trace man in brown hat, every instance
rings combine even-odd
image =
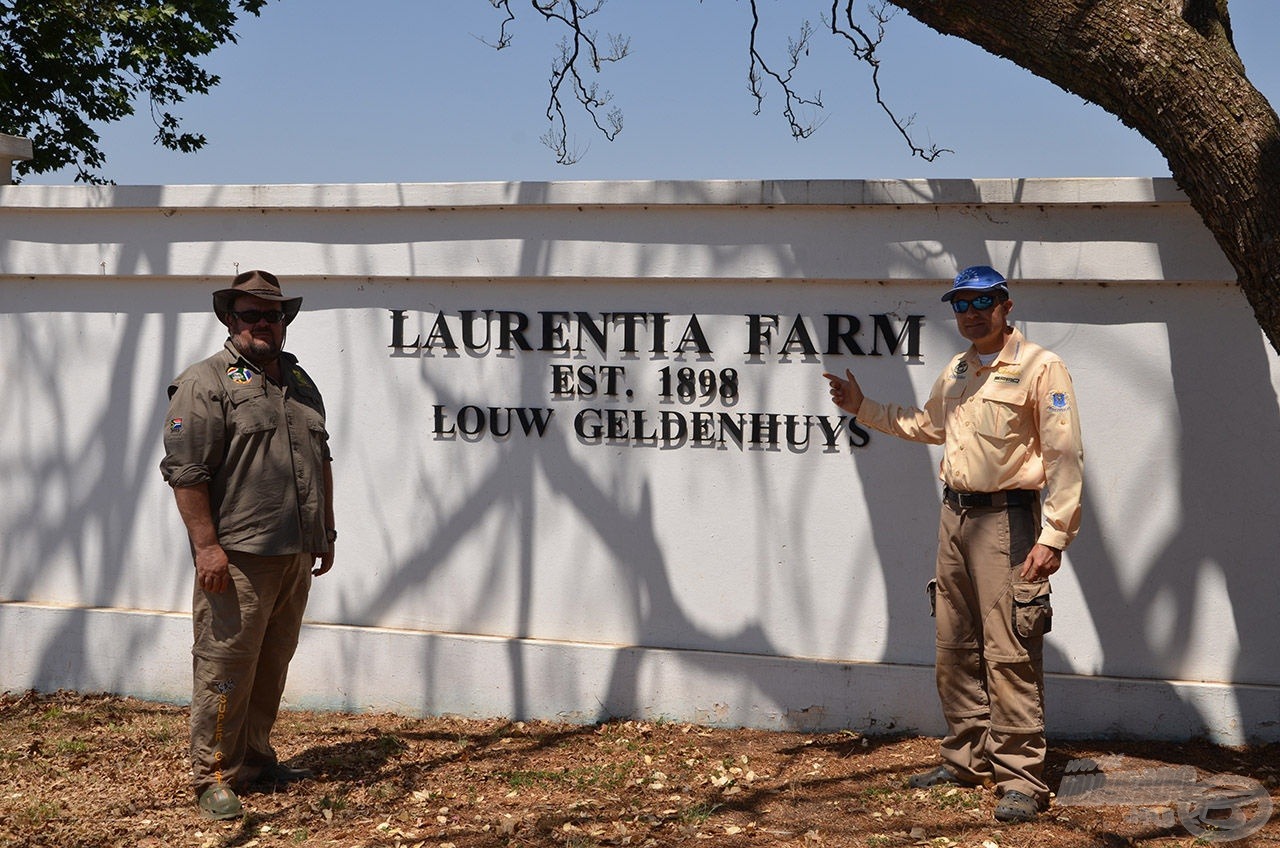
[[[223,350],[185,370],[170,386],[161,471],[172,489],[190,540],[195,567],[193,685],[190,725],[192,772],[199,809],[206,818],[227,819],[243,813],[237,790],[310,778],[311,772],[280,764],[269,741],[298,637],[312,577],[330,571],[336,534],[332,500],[331,460],[322,399],[312,380],[283,348],[287,326],[298,313],[302,297],[285,298],[275,275],[257,270],[237,275],[231,286],[213,293],[214,311],[230,333]]]

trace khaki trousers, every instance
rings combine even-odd
[[[193,598],[193,689],[190,722],[191,761],[194,787],[198,795],[215,782],[239,788],[253,780],[261,769],[277,762],[268,738],[276,719],[290,661],[295,651],[310,587],[313,558],[309,553],[280,556],[262,556],[227,550],[232,586],[221,593],[208,593],[196,585]]]
[[[944,503],[941,511],[936,576],[936,683],[948,731],[941,747],[942,758],[967,782],[994,782],[1001,793],[1014,789],[1048,804],[1049,790],[1042,777],[1046,751],[1043,704],[1043,634],[1050,628],[1049,581],[1027,583],[1019,578],[1018,569],[1035,542],[1040,526],[1039,502],[1020,506],[955,510]]]

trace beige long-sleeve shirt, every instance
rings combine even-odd
[[[952,359],[935,383],[923,409],[863,399],[857,421],[885,433],[912,441],[945,445],[939,476],[945,485],[956,491],[992,493],[1015,489],[1048,490],[1042,508],[1043,525],[1038,542],[1059,549],[1067,548],[1080,527],[1083,465],[1083,447],[1073,388],[1067,368],[1057,355],[1026,340],[1021,332],[1014,328],[994,362],[983,367],[973,347]]]

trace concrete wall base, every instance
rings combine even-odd
[[[386,711],[408,715],[496,716],[587,723],[622,718],[809,731],[850,729],[871,734],[914,732],[937,735],[943,731],[930,667],[879,663],[848,663],[742,654],[470,636],[464,634],[307,624],[291,672],[285,708],[343,712]],[[190,623],[188,614],[62,607],[0,602],[0,687],[7,691],[68,689],[107,692],[175,703],[189,702]],[[1280,687],[1057,674],[1046,681],[1051,737],[1205,738],[1223,745],[1280,741]]]

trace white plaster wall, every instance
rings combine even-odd
[[[851,367],[875,398],[921,400],[959,339],[939,292],[958,267],[988,261],[1016,277],[1014,316],[1031,338],[1059,352],[1072,368],[1087,445],[1085,527],[1055,585],[1055,630],[1049,639],[1051,725],[1063,732],[1205,733],[1226,740],[1280,737],[1280,669],[1269,649],[1279,641],[1277,547],[1277,358],[1263,340],[1224,260],[1189,207],[1165,180],[73,188],[0,188],[0,463],[0,687],[92,687],[181,700],[186,686],[186,625],[191,573],[184,533],[157,469],[167,381],[222,343],[207,297],[239,268],[268,267],[307,300],[288,343],[321,386],[329,409],[341,534],[335,571],[316,582],[289,696],[296,705],[591,718],[632,713],[766,726],[936,726],[931,690],[932,632],[922,589],[931,571],[937,513],[936,450],[873,434],[867,447],[832,451],[583,444],[570,422],[582,406],[721,410],[658,399],[661,367],[736,368],[742,385],[735,411],[833,415],[820,372]],[[668,353],[563,354],[393,355],[391,309],[406,310],[406,337],[427,336],[436,314],[472,309],[669,312]],[[781,357],[746,358],[745,313],[817,320],[831,311],[860,316],[869,349],[871,314],[924,315],[921,355]],[[468,440],[433,436],[432,405],[554,408],[546,437]],[[631,399],[560,400],[550,396],[552,363],[622,365]],[[690,316],[696,313],[715,353],[704,359],[670,352]]]

